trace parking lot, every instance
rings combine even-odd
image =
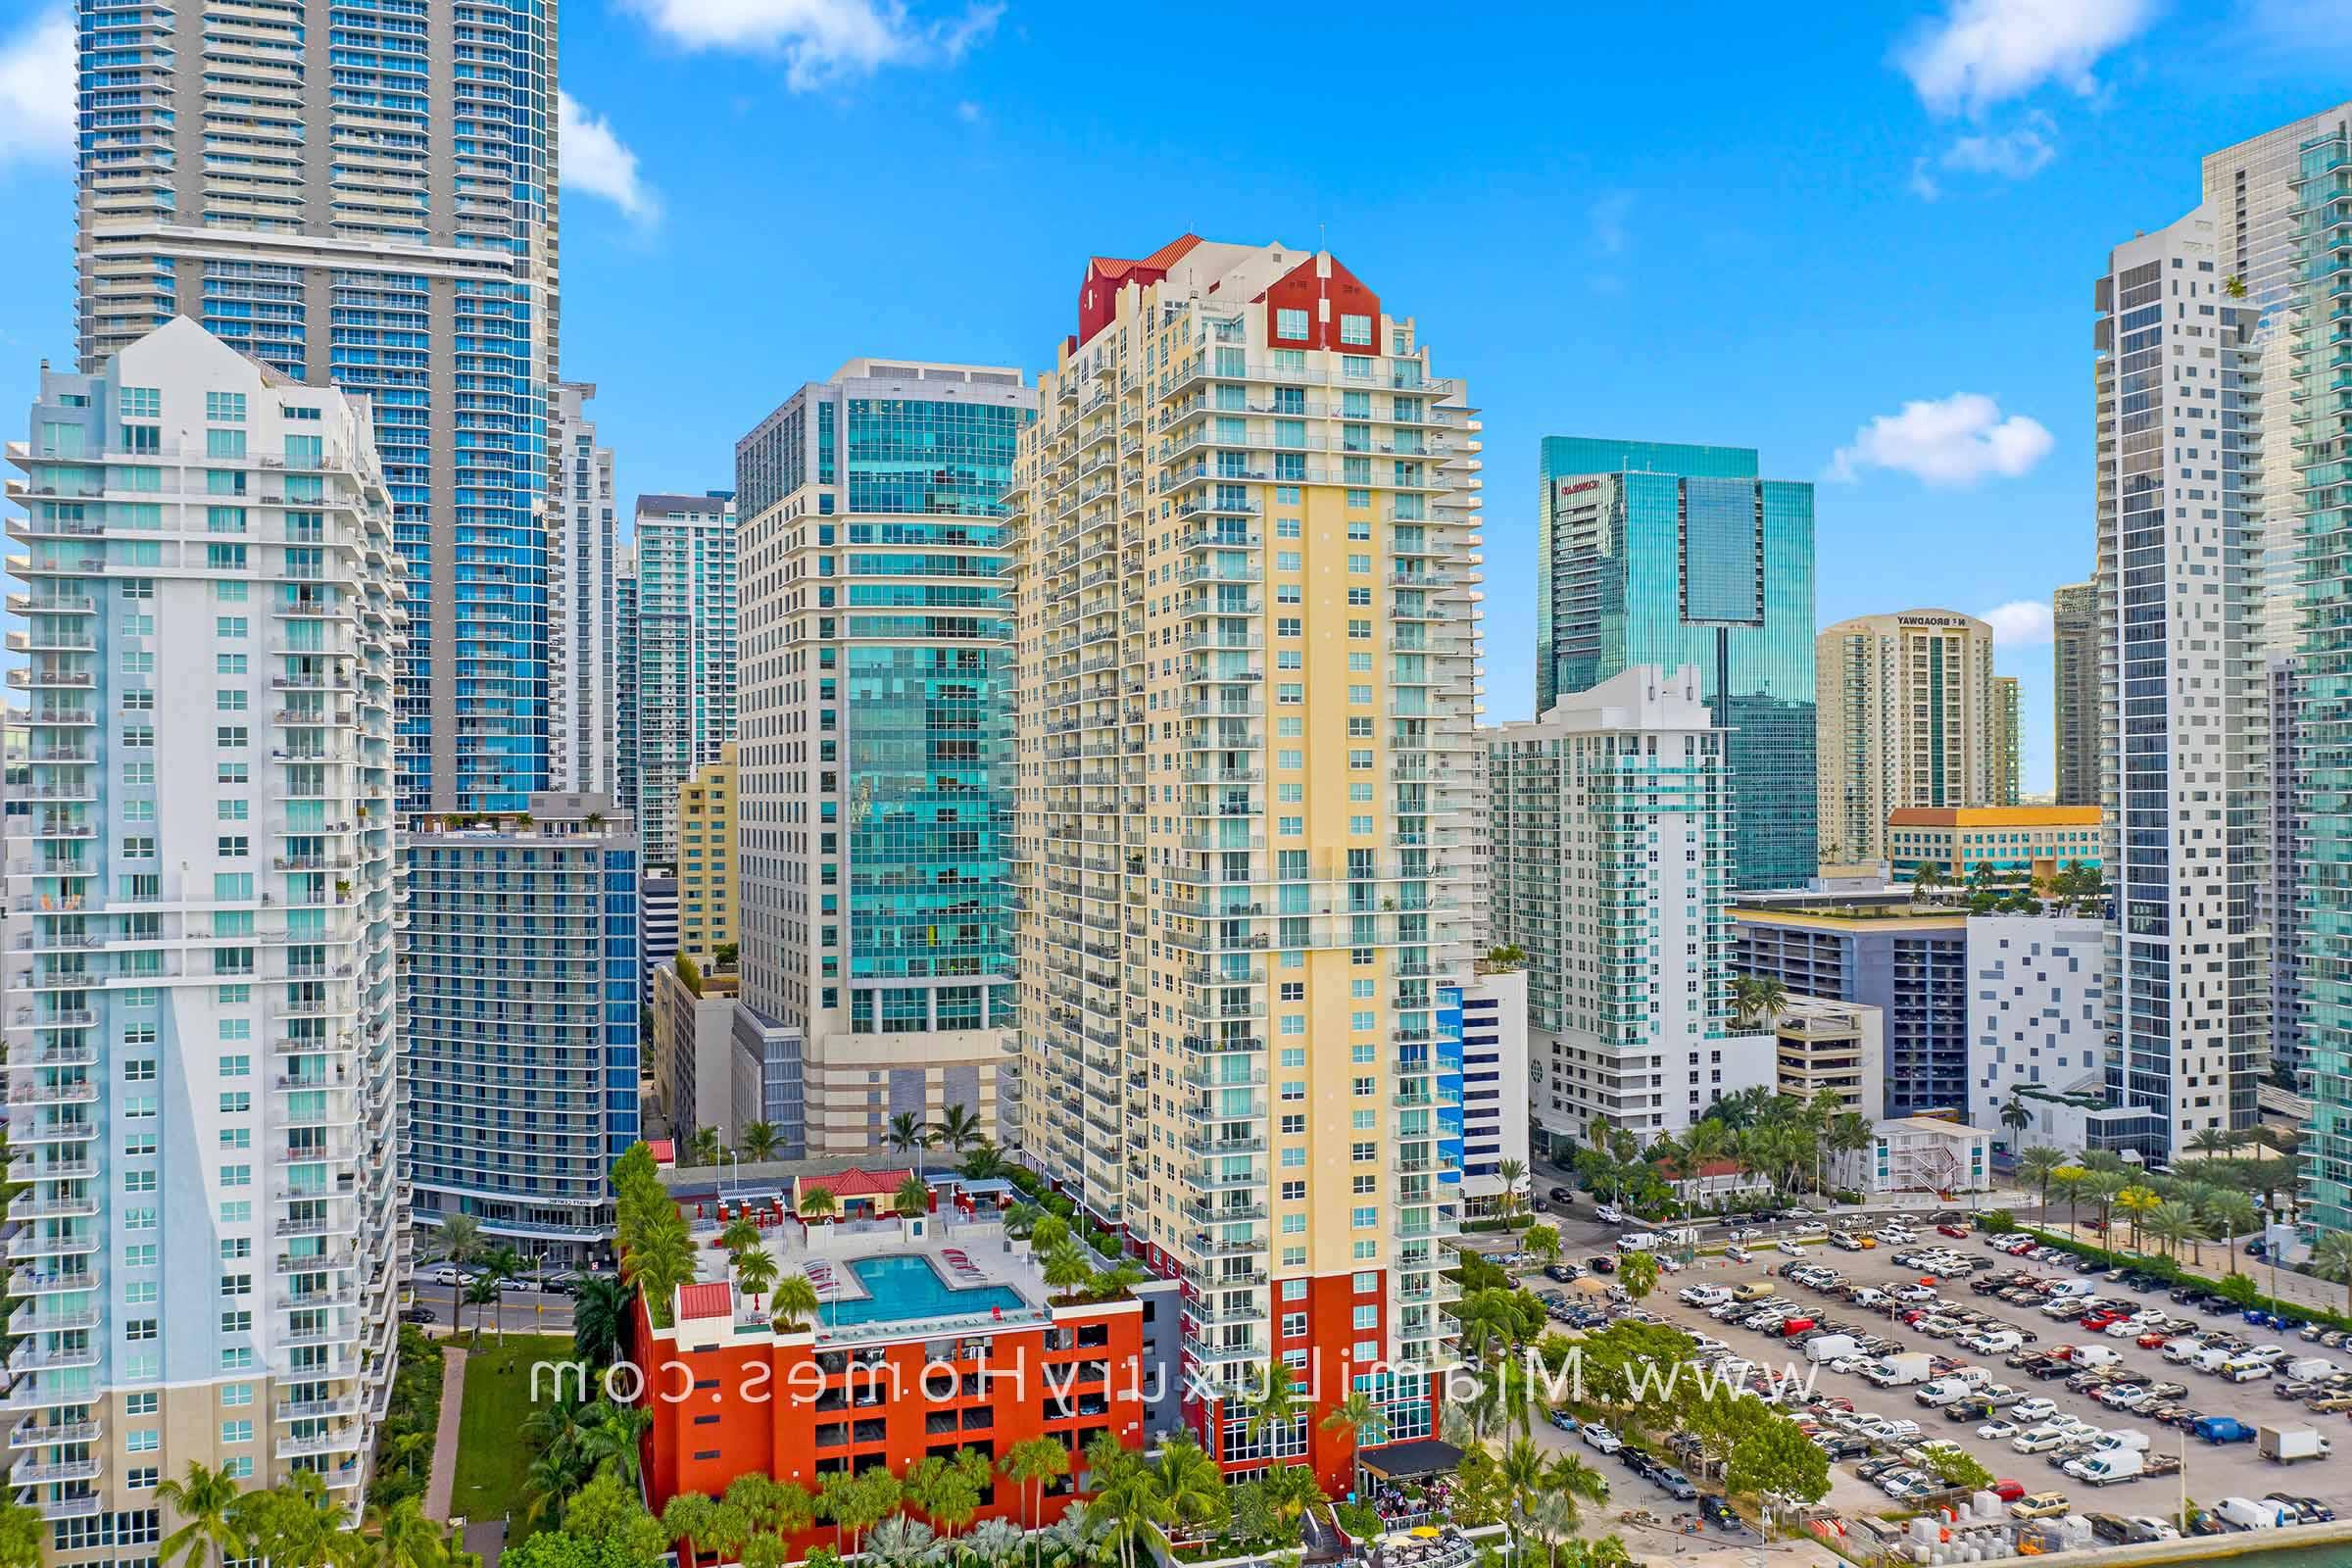
[[[2061,1492],[2073,1512],[2174,1516],[2183,1497],[2211,1506],[2224,1497],[2307,1496],[2352,1515],[2352,1470],[2339,1455],[2287,1465],[2263,1458],[2252,1441],[2213,1445],[2157,1418],[2233,1417],[2250,1428],[2262,1423],[2310,1427],[2335,1444],[2352,1444],[2352,1422],[2273,1393],[2285,1374],[2272,1371],[2237,1382],[2167,1354],[2155,1341],[2232,1332],[2248,1343],[2229,1355],[2275,1348],[2285,1364],[2324,1357],[2352,1379],[2352,1349],[2328,1349],[2297,1335],[2172,1301],[2161,1284],[2145,1291],[2080,1273],[2067,1261],[2036,1263],[2001,1255],[1982,1236],[1949,1237],[1922,1224],[1915,1241],[1853,1251],[1817,1244],[1803,1246],[1801,1258],[1762,1250],[1744,1263],[1703,1256],[1683,1272],[1664,1276],[1644,1305],[1688,1331],[1727,1345],[1731,1352],[1780,1373],[1790,1362],[1813,1374],[1815,1394],[1851,1402],[1837,1433],[1873,1414],[1917,1426],[1870,1441],[1871,1458],[1892,1457],[1928,1439],[1950,1442],[2027,1493]],[[1878,1388],[1857,1370],[1815,1369],[1782,1336],[1736,1325],[1752,1307],[1719,1318],[1677,1298],[1692,1287],[1767,1286],[1799,1315],[1886,1341],[1885,1353],[1926,1352],[1938,1373],[1957,1366],[1981,1367],[1992,1380],[1990,1419],[2024,1432],[2070,1421],[2085,1430],[2144,1433],[2149,1454],[2180,1457],[2180,1474],[2138,1478],[2096,1489],[2066,1477],[2050,1462],[2054,1452],[2018,1452],[2013,1435],[1987,1422],[1984,1398],[1958,1401],[1966,1420],[1920,1403],[1917,1385]],[[2028,1275],[2044,1291],[2064,1284],[2125,1313],[2164,1313],[2180,1331],[2163,1336],[2156,1325],[2132,1322],[2130,1334],[2087,1330],[2073,1316],[1973,1290],[1973,1281]],[[1856,1473],[1860,1458],[1835,1465],[1832,1505],[1878,1513],[1896,1504]],[[2098,1385],[2071,1359],[2040,1378],[2027,1357],[2090,1346],[2088,1360],[2106,1361]],[[2034,1337],[1997,1354],[1970,1350],[1961,1342],[1983,1329]],[[1837,1270],[1837,1286],[1825,1292],[1780,1277],[1780,1268],[1799,1266]],[[2096,1392],[2128,1381],[2145,1396],[2137,1411],[2101,1404]],[[1973,1269],[1948,1272],[1912,1254],[1931,1246],[1947,1249]],[[1866,1310],[1845,1297],[1853,1287],[1884,1292],[1888,1299]],[[2008,1413],[2022,1399],[2047,1400],[2048,1411],[2028,1422]],[[1580,1263],[1598,1248],[1589,1245],[1563,1254]],[[1526,1283],[1549,1289],[1540,1274]]]

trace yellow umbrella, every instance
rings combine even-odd
[[[1439,1537],[1440,1533],[1435,1527],[1421,1526],[1412,1529],[1409,1533],[1411,1537],[1422,1539],[1435,1539]]]

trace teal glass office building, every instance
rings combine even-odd
[[[1538,711],[1640,664],[1700,666],[1717,722],[1731,729],[1728,751],[1735,790],[1735,886],[1740,889],[1800,887],[1817,871],[1814,502],[1811,483],[1761,478],[1755,449],[1549,436],[1542,442],[1538,605]]]
[[[1005,855],[1010,827],[1013,623],[1002,520],[1021,430],[1035,417],[1035,397],[1013,369],[861,360],[799,391],[737,445],[738,507],[745,532],[744,631],[747,651],[791,638],[786,663],[746,652],[739,734],[745,1003],[759,1013],[807,1030],[812,1102],[811,1153],[853,1147],[867,1115],[951,1102],[994,1106],[959,1056],[916,1049],[893,1060],[869,1108],[866,1070],[841,1066],[858,1053],[840,1038],[1009,1029],[1016,1013]],[[812,1103],[854,1080],[856,1106]]]

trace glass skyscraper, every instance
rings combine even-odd
[[[1541,447],[1538,711],[1640,664],[1698,667],[1717,725],[1727,728],[1736,805],[1734,884],[1743,890],[1802,886],[1817,868],[1816,694],[1813,487],[1806,482],[1760,479],[1755,449],[1548,436]]]
[[[1004,1035],[1015,1021],[1004,846],[1010,807],[1010,611],[1004,585],[1004,505],[1021,430],[1034,418],[1038,398],[1014,369],[856,360],[826,381],[805,385],[737,445],[743,661],[738,733],[739,905],[744,1004],[765,1019],[804,1030],[808,1154],[862,1154],[879,1149],[890,1115],[963,1103],[994,1133]]]
[[[735,734],[737,719],[737,514],[730,492],[714,491],[703,495],[650,494],[637,497],[627,599],[629,620],[622,637],[632,663],[624,682],[622,719],[632,734],[626,751],[632,774],[622,798],[633,801],[648,867],[676,868],[679,792],[697,768],[714,762]]]
[[[171,7],[79,7],[78,303],[81,368],[90,372],[138,336],[184,314],[243,352],[301,381],[368,394],[414,598],[398,698],[400,812],[518,811],[549,777],[549,642],[546,547],[547,422],[557,337],[556,7],[519,0],[325,0],[305,9],[185,0]]]

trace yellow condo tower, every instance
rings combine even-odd
[[[1359,1388],[1387,1408],[1387,1442],[1428,1435],[1455,1335],[1444,1239],[1458,1230],[1461,1184],[1459,984],[1470,976],[1472,899],[1462,843],[1483,770],[1477,742],[1480,425],[1459,382],[1433,375],[1418,330],[1328,253],[1183,237],[1142,261],[1092,258],[1078,293],[1078,327],[1045,376],[1009,499],[1018,614],[1017,888],[1023,1043],[1018,1133],[1021,1155],[1124,1237],[1145,1265],[1181,1281],[1187,1416],[1229,1468],[1306,1461],[1330,1488],[1347,1483],[1348,1445],[1319,1415]],[[1312,1413],[1249,1434],[1235,1401],[1287,1358]]]

